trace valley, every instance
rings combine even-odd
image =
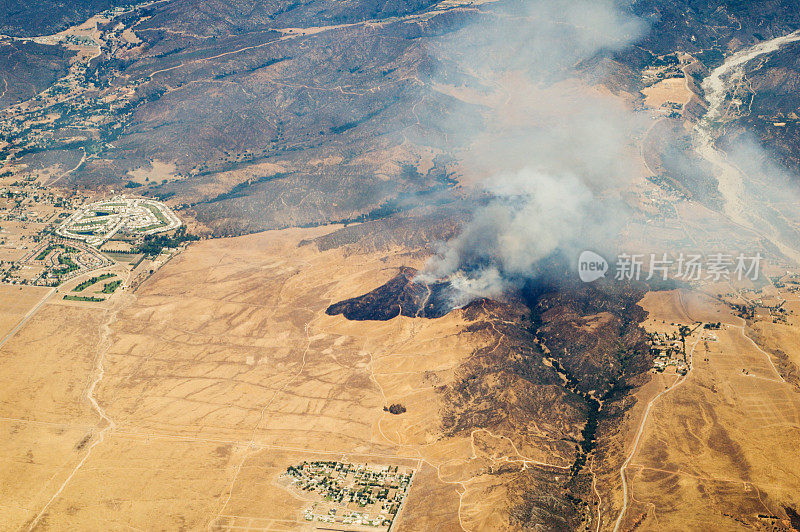
[[[438,320],[395,319],[377,327],[324,315],[328,302],[372,284],[405,260],[393,254],[360,255],[344,260],[339,251],[320,253],[306,246],[290,260],[285,252],[315,232],[288,231],[196,244],[162,269],[136,293],[94,309],[80,310],[51,301],[4,346],[6,365],[18,360],[16,386],[5,388],[3,403],[7,460],[28,483],[7,488],[8,518],[21,527],[45,526],[54,516],[103,526],[144,526],[155,514],[136,510],[146,504],[165,524],[224,529],[242,516],[273,525],[303,527],[303,501],[278,484],[280,473],[301,460],[337,459],[380,464],[404,463],[419,470],[398,524],[442,528],[502,526],[511,481],[527,469],[541,469],[540,475],[568,476],[569,459],[539,437],[530,440],[484,429],[446,436],[441,429],[442,390],[457,377],[457,369],[474,350],[497,345],[498,339],[481,332],[453,335],[453,330],[466,331],[471,321],[459,312]],[[101,335],[85,338],[83,345],[65,345],[75,356],[58,370],[59,379],[40,391],[36,384],[65,351],[52,349],[55,337],[67,336],[93,322]],[[413,494],[435,489],[453,512],[426,514],[427,500]],[[103,491],[98,506],[84,507],[92,516],[71,510],[88,493]],[[384,405],[401,402],[407,410],[398,416],[384,411]],[[164,488],[141,499],[141,483]],[[351,262],[371,267],[347,274]],[[42,320],[59,328],[41,328]]]
[[[443,0],[160,1],[135,4],[88,0],[56,8],[15,0],[20,6],[0,11],[0,288],[0,521],[11,530],[214,530],[467,531],[800,530],[800,468],[795,447],[800,426],[800,288],[795,99],[798,8],[784,3],[637,0],[629,4]],[[609,269],[592,282],[581,282],[573,259],[589,249]],[[735,279],[735,258],[747,256],[759,265]],[[692,274],[685,258],[704,262]]]

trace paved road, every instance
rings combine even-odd
[[[52,295],[57,290],[53,287],[21,320],[0,342],[0,349],[35,313]]]

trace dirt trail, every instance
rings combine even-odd
[[[28,312],[15,326],[7,335],[0,340],[0,348],[20,329],[56,291],[55,287],[45,294],[45,296],[32,308]]]
[[[691,374],[693,367],[693,354],[696,347],[703,335],[699,333],[689,353],[690,359],[689,370],[686,375],[677,377],[673,384],[655,396],[648,404],[643,415],[630,453],[625,461],[620,468],[620,474],[623,490],[623,506],[616,520],[614,528],[614,532],[618,532],[628,507],[628,484],[626,478],[625,471],[628,466],[636,454],[643,432],[648,420],[649,415],[654,404],[659,398],[673,390],[685,382]]]
[[[85,396],[100,417],[99,430],[94,434],[93,441],[89,446],[86,453],[30,523],[27,530],[35,529],[50,506],[60,495],[75,475],[83,466],[91,455],[94,448],[104,441],[106,433],[116,427],[114,420],[110,418],[94,397],[94,393],[98,385],[102,381],[105,371],[103,365],[106,353],[112,344],[112,333],[111,326],[116,320],[119,308],[122,303],[122,299],[117,299],[113,305],[108,311],[108,317],[101,327],[91,382],[86,390]]]

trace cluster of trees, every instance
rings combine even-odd
[[[403,413],[406,412],[406,408],[404,405],[400,404],[393,404],[388,407],[384,406],[384,411],[387,411],[391,413],[391,414],[398,415]]]
[[[114,277],[114,274],[110,273],[106,273],[99,276],[93,277],[77,285],[72,291],[76,292],[80,292],[99,281]]]
[[[65,254],[67,252],[60,254],[58,258],[59,268],[53,271],[60,276],[65,275],[80,268],[70,257]]]
[[[68,295],[64,295],[63,298],[65,300],[75,301],[98,302],[104,301],[105,299],[92,296],[84,296]]]
[[[104,284],[102,291],[102,292],[106,294],[110,294],[114,292],[119,286],[122,282],[122,281],[118,279]]]
[[[180,226],[172,236],[162,234],[146,235],[138,251],[148,255],[157,255],[161,252],[163,248],[173,248],[177,247],[184,242],[199,240],[198,236],[187,233],[185,226]]]

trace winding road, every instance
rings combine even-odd
[[[628,487],[625,475],[625,470],[633,459],[635,455],[651,410],[655,402],[662,396],[675,389],[686,381],[691,374],[693,367],[693,354],[696,347],[702,337],[702,333],[698,333],[698,336],[693,345],[689,353],[689,369],[686,375],[678,377],[671,386],[657,394],[647,405],[638,430],[630,453],[625,461],[620,468],[620,474],[623,490],[623,506],[615,523],[614,532],[618,532],[628,507]],[[703,323],[697,328],[701,329]]]

